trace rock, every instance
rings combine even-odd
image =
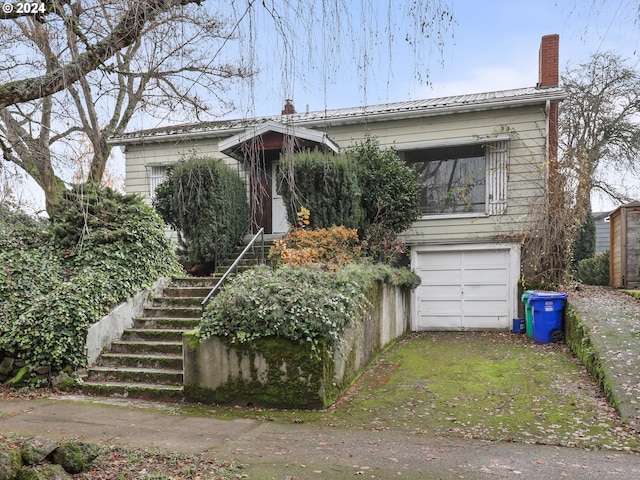
[[[70,441],[60,444],[54,453],[54,462],[61,465],[66,472],[73,474],[80,473],[91,466],[94,459],[101,453],[102,449],[100,446],[76,441]]]
[[[0,480],[11,480],[15,478],[22,465],[21,453],[16,449],[4,447],[4,451],[0,451]]]
[[[48,375],[51,370],[50,366],[43,365],[45,366],[40,366],[35,369],[35,372],[40,375]]]
[[[58,445],[57,443],[41,438],[35,438],[27,440],[22,443],[21,450],[23,462],[27,465],[34,465],[40,463],[56,449]]]
[[[35,467],[23,467],[18,474],[17,480],[71,480],[73,477],[66,472],[62,466],[55,464],[49,464]]]
[[[15,360],[14,358],[8,357],[4,357],[0,363],[0,375],[4,375],[7,376],[11,373]]]
[[[66,373],[62,373],[52,378],[52,387],[60,389],[64,391],[69,391],[76,387],[76,381],[70,376]]]

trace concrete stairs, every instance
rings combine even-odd
[[[162,297],[153,299],[152,304],[145,309],[143,316],[134,319],[133,327],[125,330],[121,338],[111,344],[110,349],[101,354],[96,365],[89,367],[82,389],[89,394],[142,398],[155,400],[176,401],[182,399],[183,372],[182,337],[183,333],[196,327],[200,322],[202,310],[200,303],[218,281],[220,276],[212,277],[187,277],[174,279],[169,287],[164,290]]]
[[[88,368],[82,389],[86,394],[139,398],[162,401],[180,401],[183,397],[183,365],[182,334],[196,327],[200,322],[202,311],[201,303],[245,247],[241,246],[236,249],[227,265],[220,266],[213,276],[205,277],[189,277],[175,278],[169,286],[164,289],[162,297],[153,299],[151,305],[146,308],[142,317],[134,319],[133,327],[125,331],[119,340],[112,342],[110,349],[102,353],[95,365]],[[238,273],[250,268],[262,262],[261,249],[257,247],[246,255],[238,266]],[[265,245],[265,258],[268,251],[269,245]]]

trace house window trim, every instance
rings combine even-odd
[[[144,167],[146,172],[147,182],[148,198],[152,201],[155,197],[155,189],[152,189],[152,184],[153,172],[154,168],[165,168],[165,172],[176,163],[170,162],[154,162],[145,164]]]
[[[498,142],[503,141],[510,141],[512,137],[508,134],[501,134],[497,135],[493,135],[466,137],[443,139],[408,142],[394,145],[393,147],[396,151],[401,152],[409,150],[415,150],[441,148],[458,147]]]
[[[486,175],[485,206],[485,212],[434,214],[421,215],[420,220],[439,220],[463,218],[485,218],[505,214],[507,209],[508,195],[508,171],[511,136],[507,134],[499,134],[501,135],[467,137],[410,142],[394,145],[396,151],[401,152],[416,150],[425,150],[439,148],[452,148],[473,145],[492,145],[497,146],[502,143],[502,148],[506,149],[506,154],[502,159],[490,158],[489,152],[485,152]],[[499,184],[491,185],[489,168],[491,162],[496,162],[502,173]],[[496,192],[496,188],[500,190],[501,197],[494,201],[490,196]]]

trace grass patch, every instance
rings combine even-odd
[[[637,299],[640,299],[640,290],[622,290],[622,292]]]

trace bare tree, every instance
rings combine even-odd
[[[454,20],[443,0],[423,0],[349,3],[303,0],[234,0],[227,2],[192,0],[47,0],[46,10],[28,14],[6,12],[0,16],[0,41],[7,47],[0,52],[0,145],[4,160],[15,163],[32,176],[45,192],[47,212],[53,215],[65,182],[56,173],[73,155],[74,144],[88,140],[94,152],[87,180],[97,182],[101,180],[111,148],[106,139],[123,133],[134,116],[159,117],[162,124],[212,118],[229,104],[225,94],[233,79],[248,79],[262,64],[265,53],[279,56],[277,65],[269,58],[268,70],[281,71],[284,83],[299,76],[293,65],[299,64],[311,71],[310,76],[328,78],[327,58],[333,59],[344,43],[351,44],[357,68],[370,68],[374,54],[387,41],[390,57],[399,37],[420,60],[413,63],[419,76],[426,77],[424,46],[434,44],[441,50],[444,44],[443,32]],[[393,29],[396,21],[404,21],[405,16],[411,18],[412,27],[401,34]],[[318,72],[318,57],[323,65]]]
[[[111,150],[106,139],[124,131],[134,114],[170,114],[177,119],[187,111],[195,118],[208,108],[207,101],[214,99],[219,104],[224,104],[225,82],[250,74],[242,65],[217,64],[210,48],[226,43],[231,38],[220,21],[197,6],[187,4],[174,7],[146,19],[133,42],[116,52],[105,62],[66,83],[63,90],[54,95],[46,95],[37,101],[25,102],[0,109],[0,136],[4,159],[19,165],[35,179],[45,192],[48,214],[53,215],[64,184],[55,173],[56,155],[61,149],[68,158],[70,148],[55,148],[63,143],[70,144],[88,140],[92,147],[93,155],[88,174],[88,181],[98,182],[102,179]],[[68,65],[85,65],[84,55],[92,49],[89,37],[108,38],[121,22],[121,12],[126,3],[97,0],[87,4],[74,3],[68,17],[48,18],[46,24],[33,17],[22,18],[0,30],[0,39],[15,43],[19,50],[30,51],[24,59],[14,58],[13,67],[4,71],[6,76],[21,75],[20,70],[44,72],[40,78],[49,78],[60,70],[61,60],[66,59]],[[201,96],[205,92],[207,102]]]
[[[579,224],[583,224],[585,216],[590,210],[590,195],[596,188],[618,200],[627,200],[626,192],[620,191],[607,181],[606,173],[611,170],[628,172],[636,177],[640,172],[638,158],[640,154],[640,72],[628,66],[620,56],[612,53],[599,53],[592,56],[589,62],[573,67],[569,67],[562,77],[563,86],[567,92],[567,98],[561,105],[559,124],[560,143],[561,149],[560,168],[566,179],[568,188],[573,194],[573,206],[574,216]]]

